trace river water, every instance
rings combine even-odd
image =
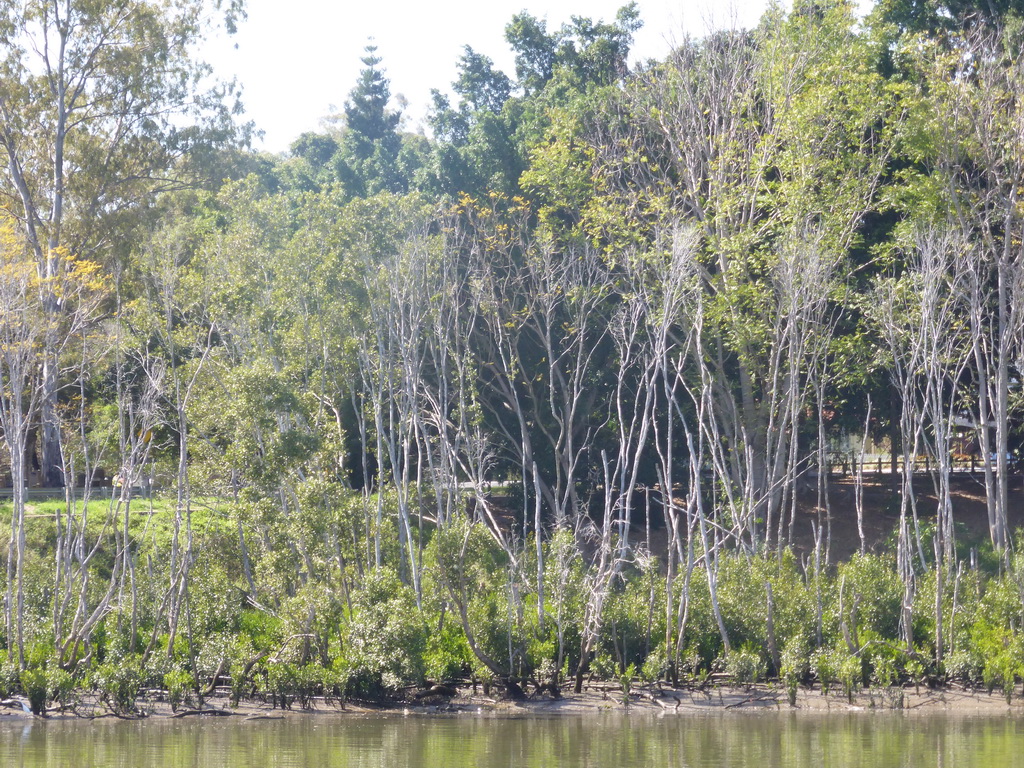
[[[572,768],[723,768],[811,768],[1024,767],[1024,719],[1017,715],[987,717],[946,714],[911,716],[898,713],[809,714],[776,713],[669,716],[603,715],[516,718],[464,715],[449,717],[386,715],[311,715],[282,720],[245,721],[239,718],[120,721],[0,721],[0,767],[5,768],[193,768],[349,767],[400,768]]]

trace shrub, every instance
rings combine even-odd
[[[987,689],[991,692],[997,687],[1001,688],[1009,704],[1016,679],[1024,674],[1024,639],[1008,628],[990,623],[985,617],[978,619],[972,629],[973,644],[982,660],[982,680]]]
[[[726,671],[735,683],[747,685],[759,682],[765,678],[766,666],[758,651],[749,645],[745,645],[741,649],[732,651],[726,658]]]
[[[665,642],[662,641],[651,651],[640,670],[640,676],[643,681],[648,683],[652,683],[656,681],[666,679],[669,673],[669,660],[667,655]]]
[[[799,685],[807,676],[809,672],[809,657],[806,640],[801,635],[790,639],[787,643],[780,657],[780,676],[786,688],[788,700],[791,706],[795,706]]]
[[[925,681],[927,670],[924,662],[920,656],[908,659],[905,666],[905,670],[907,675],[916,688],[920,686]]]
[[[193,697],[197,690],[197,684],[194,676],[188,671],[179,668],[166,673],[163,677],[163,682],[168,694],[168,699],[173,712],[182,704],[191,705]]]
[[[14,694],[18,689],[19,683],[19,669],[16,661],[4,659],[0,659],[0,698],[8,698]]]
[[[623,697],[623,705],[629,706],[632,686],[632,681],[636,671],[635,665],[631,663],[626,668],[619,677],[620,685]]]
[[[856,634],[865,631],[875,632],[877,636],[890,639],[898,637],[902,608],[904,588],[895,565],[894,557],[887,555],[855,554],[848,562],[840,566],[838,576],[845,583],[846,609],[850,609],[855,601],[857,608],[857,626],[851,628]]]
[[[287,662],[275,662],[267,664],[267,691],[272,697],[273,705],[286,709],[290,708],[291,700],[298,696],[299,682],[296,666]]]
[[[968,685],[972,684],[981,679],[983,662],[974,649],[959,648],[946,656],[944,663],[947,677],[961,682]]]
[[[63,705],[67,705],[72,699],[75,688],[75,679],[70,673],[53,663],[47,670],[47,694],[49,701]]]
[[[872,679],[874,683],[883,688],[888,688],[899,682],[900,675],[898,665],[895,659],[888,655],[880,655],[873,658],[872,669]]]
[[[92,673],[93,686],[99,693],[100,699],[113,713],[123,715],[134,714],[136,710],[136,701],[145,677],[140,657],[132,655],[106,662],[97,666]]]
[[[838,672],[835,655],[832,651],[824,648],[819,648],[812,655],[810,661],[810,666],[818,680],[823,694],[828,695],[830,688],[838,679]]]
[[[45,669],[24,669],[20,675],[21,690],[28,699],[30,708],[33,714],[40,715],[45,709],[47,698],[47,678]]]
[[[305,710],[313,708],[314,697],[323,690],[325,678],[329,677],[329,671],[317,664],[311,663],[298,666],[295,670],[295,681],[300,707]]]
[[[327,701],[334,697],[344,707],[345,693],[348,687],[349,671],[343,659],[335,659],[331,667],[322,669],[323,690],[324,696]]]
[[[854,694],[859,688],[863,679],[863,668],[862,659],[857,655],[846,653],[839,655],[837,667],[838,679],[849,702],[852,703]]]
[[[617,679],[619,672],[619,666],[613,657],[603,652],[598,652],[591,662],[590,669],[596,677],[602,680],[613,680]]]
[[[605,650],[621,659],[621,665],[635,664],[639,668],[650,653],[652,644],[665,634],[664,611],[654,607],[664,605],[664,583],[652,567],[657,561],[649,556],[642,559],[643,568],[631,569],[624,574],[624,583],[617,581],[604,607],[601,643]]]
[[[472,666],[472,654],[462,628],[452,622],[447,622],[439,632],[431,633],[427,639],[424,654],[424,667],[427,677],[433,680],[441,681],[457,679],[465,676]]]
[[[351,674],[349,681],[350,690],[356,694],[373,697],[391,695],[406,683],[421,683],[424,675],[424,653],[426,646],[426,630],[410,589],[401,584],[394,572],[383,567],[368,574],[362,590],[353,595],[353,607],[346,631],[346,661]]]
[[[869,673],[870,682],[883,688],[887,688],[901,683],[906,673],[907,654],[902,648],[891,643],[880,637],[873,631],[865,630],[860,637],[863,647],[864,660]]]

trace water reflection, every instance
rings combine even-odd
[[[239,719],[68,722],[0,723],[0,766],[7,768],[116,768],[267,767],[417,768],[533,768],[574,766],[593,768],[675,767],[798,768],[907,768],[919,766],[1024,766],[1024,725],[1019,717],[912,716],[872,713],[815,716],[796,713],[668,717],[622,716],[505,719],[488,717],[351,716],[315,715],[283,721],[243,721]]]

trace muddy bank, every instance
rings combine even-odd
[[[556,698],[547,694],[519,700],[508,700],[460,689],[454,696],[426,696],[414,701],[386,704],[314,697],[303,710],[297,701],[284,708],[262,701],[244,701],[232,708],[227,693],[211,695],[200,709],[181,706],[175,712],[162,696],[140,697],[136,716],[113,715],[97,700],[86,697],[73,708],[53,708],[41,717],[25,711],[19,698],[0,702],[0,723],[41,719],[107,720],[114,719],[200,719],[224,717],[257,720],[338,715],[365,716],[375,714],[461,714],[507,716],[578,716],[607,713],[683,716],[698,714],[778,711],[800,713],[900,712],[909,715],[947,713],[1018,716],[1024,714],[1024,698],[1016,694],[1008,705],[1003,693],[964,689],[954,686],[937,689],[906,687],[860,690],[850,698],[833,690],[827,695],[817,688],[800,688],[793,706],[780,685],[719,686],[702,689],[655,687],[633,690],[626,696],[620,688],[611,684],[576,694],[566,693]]]

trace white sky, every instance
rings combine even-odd
[[[320,118],[338,111],[358,78],[365,46],[372,35],[394,96],[401,93],[408,101],[405,129],[416,130],[428,110],[430,88],[448,91],[464,44],[492,58],[510,77],[514,77],[513,56],[503,38],[505,24],[522,9],[547,20],[549,32],[576,15],[611,21],[625,0],[364,0],[355,3],[337,0],[248,0],[248,18],[235,36],[211,41],[202,53],[220,79],[239,79],[247,115],[266,136],[256,147],[282,153],[301,132],[320,128]],[[636,35],[632,59],[661,58],[669,51],[671,42],[687,32],[699,35],[712,25],[753,27],[769,0],[660,0],[638,0],[644,26]]]

